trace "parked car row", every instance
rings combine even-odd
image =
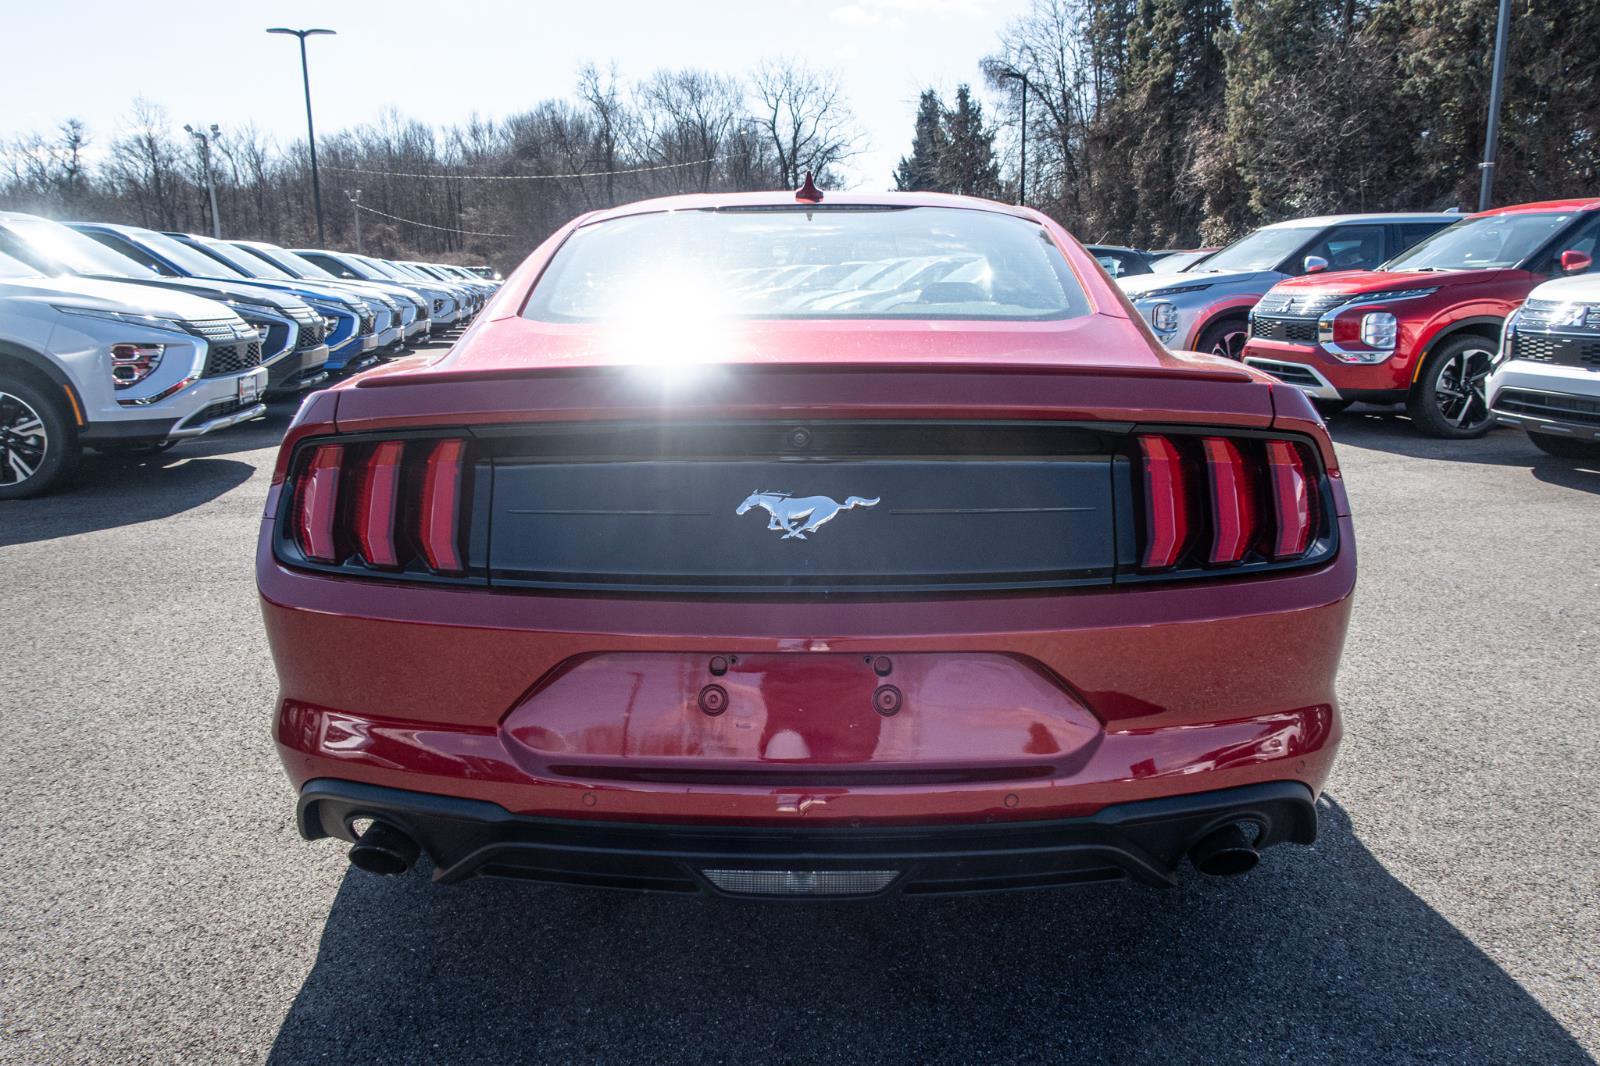
[[[1304,391],[1326,414],[1356,402],[1403,403],[1420,431],[1443,438],[1479,437],[1498,421],[1528,427],[1538,445],[1565,455],[1589,454],[1589,445],[1600,433],[1600,303],[1600,286],[1591,275],[1600,223],[1600,197],[1524,204],[1475,214],[1397,214],[1330,216],[1265,226],[1176,274],[1142,276],[1119,282],[1137,310],[1166,345],[1236,358]],[[1528,298],[1535,302],[1526,316],[1513,316]],[[1518,382],[1503,399],[1495,388]]]
[[[234,241],[106,223],[62,223],[18,212],[0,212],[0,499],[34,496],[65,480],[77,465],[83,446],[111,452],[147,452],[262,416],[267,398],[297,394],[408,351],[411,345],[466,324],[499,285],[458,266],[393,261],[320,249],[289,250],[261,242]]]

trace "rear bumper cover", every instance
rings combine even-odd
[[[1282,781],[1112,805],[1090,816],[1063,820],[885,827],[782,827],[650,824],[522,816],[491,803],[325,778],[306,783],[296,810],[300,833],[308,840],[330,837],[354,840],[357,819],[378,818],[409,834],[432,859],[435,881],[454,882],[476,876],[501,876],[550,883],[646,891],[730,895],[707,878],[705,871],[854,871],[894,875],[884,888],[850,896],[951,895],[1130,879],[1152,886],[1173,886],[1187,850],[1210,831],[1237,821],[1255,825],[1258,849],[1284,842],[1313,843],[1318,821],[1311,789],[1298,782]]]

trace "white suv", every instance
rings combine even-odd
[[[1536,287],[1506,322],[1496,367],[1486,386],[1491,413],[1499,422],[1524,428],[1535,446],[1557,457],[1600,461],[1600,274],[1591,273],[1551,280]]]
[[[0,500],[29,497],[46,491],[72,474],[85,444],[106,450],[149,448],[223,428],[266,413],[260,398],[268,373],[261,363],[261,335],[228,307],[210,299],[128,283],[43,275],[20,261],[0,253]]]

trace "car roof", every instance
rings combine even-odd
[[[1600,198],[1589,197],[1531,202],[1504,206],[1477,213],[1466,217],[1483,217],[1495,215],[1530,212],[1583,211],[1600,209]]]
[[[1455,221],[1467,216],[1451,212],[1390,212],[1388,213],[1348,214],[1313,216],[1286,220],[1260,227],[1266,229],[1323,227],[1333,225],[1363,222],[1370,223],[1390,223],[1428,221]]]
[[[823,192],[821,201],[815,203],[799,199],[793,191],[778,190],[740,193],[688,194],[648,199],[594,212],[582,220],[582,225],[640,214],[686,210],[711,210],[723,208],[787,207],[801,209],[810,206],[822,209],[833,207],[940,207],[993,212],[1037,221],[1043,218],[1032,210],[974,197],[924,192]]]

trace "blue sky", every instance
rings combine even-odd
[[[374,119],[387,106],[436,124],[459,120],[472,112],[497,117],[551,96],[569,95],[582,62],[614,63],[626,79],[663,67],[696,66],[737,74],[767,56],[787,55],[839,71],[870,148],[853,162],[853,179],[861,187],[886,187],[898,156],[907,151],[918,92],[929,84],[951,94],[959,82],[979,83],[977,62],[996,47],[998,32],[1025,8],[1027,0],[855,0],[652,2],[637,0],[495,3],[478,0],[349,0],[345,2],[150,2],[134,5],[121,0],[14,1],[6,5],[7,61],[0,68],[0,138],[50,126],[69,115],[84,119],[102,149],[138,95],[165,107],[175,123],[234,125],[249,120],[281,139],[304,135],[304,117],[295,40],[263,33],[265,26],[327,26],[340,36],[311,39],[312,85],[319,130],[329,131]]]

